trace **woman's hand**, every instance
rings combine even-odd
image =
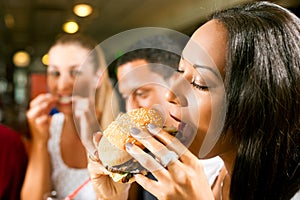
[[[175,200],[184,199],[214,199],[210,186],[204,173],[203,167],[199,162],[198,158],[191,153],[179,140],[152,124],[148,126],[150,134],[139,129],[133,128],[131,134],[136,139],[140,142],[151,152],[155,155],[155,158],[146,153],[136,145],[128,143],[126,145],[127,152],[130,154],[147,169],[154,175],[157,181],[148,178],[140,174],[135,175],[136,182],[159,199],[177,199]]]
[[[54,106],[58,100],[58,98],[53,96],[50,94],[41,94],[38,96],[30,102],[30,107],[26,114],[30,129],[32,138],[34,142],[39,142],[43,143],[43,144],[47,142],[49,138],[49,128],[51,120],[51,116],[49,114],[51,110]]]
[[[88,168],[92,184],[95,191],[97,195],[98,199],[105,200],[111,199],[118,200],[127,200],[129,188],[130,188],[130,184],[128,182],[127,184],[114,182],[110,176],[109,177],[109,173],[101,163],[101,162],[98,157],[97,153],[94,154],[96,155],[90,155],[89,157],[89,161]],[[96,133],[94,136],[94,142],[96,146],[99,142],[102,135],[101,133]]]
[[[39,200],[42,199],[44,194],[50,191],[52,187],[51,176],[51,163],[47,145],[48,140],[50,136],[49,132],[49,128],[51,121],[51,117],[49,114],[51,110],[57,102],[58,98],[53,96],[50,94],[42,94],[33,99],[30,103],[30,107],[26,114],[30,129],[31,135],[31,139],[29,157],[27,169],[26,174],[22,188],[21,194],[21,198],[25,200],[26,199],[34,200],[35,199]],[[34,188],[34,193],[32,192],[32,188]]]

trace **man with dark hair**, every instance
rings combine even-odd
[[[163,90],[168,89],[168,81],[175,71],[177,69],[180,58],[179,56],[172,52],[160,49],[155,49],[147,48],[145,49],[138,49],[127,53],[120,57],[117,63],[117,75],[119,90],[126,102],[126,110],[142,107],[150,107],[156,104],[163,105],[166,101],[163,94]]]

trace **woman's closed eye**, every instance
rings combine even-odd
[[[194,88],[201,90],[206,91],[210,88],[206,85],[204,84],[199,84],[197,83],[193,80],[191,83],[193,87],[196,87]],[[182,70],[177,69],[176,71],[181,74],[185,72]]]
[[[193,81],[191,83],[193,87],[195,87],[197,89],[205,91],[208,91],[209,87],[205,85],[196,83],[197,82]]]
[[[146,98],[148,96],[149,92],[149,90],[143,89],[139,89],[134,92],[134,96],[142,98]]]

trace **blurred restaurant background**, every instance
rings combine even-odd
[[[194,30],[201,25],[208,15],[217,10],[250,1],[244,0],[141,0],[0,0],[0,122],[13,128],[23,134],[28,134],[28,128],[26,124],[26,112],[30,100],[41,92],[47,91],[46,84],[46,65],[42,62],[46,57],[47,50],[58,34],[68,31],[71,34],[78,32],[88,35],[100,42],[120,32],[134,28],[143,27],[160,27],[172,29],[183,33],[190,36]],[[300,0],[280,0],[272,2],[277,3],[289,9],[299,16],[300,12]],[[64,30],[69,26],[70,30]]]

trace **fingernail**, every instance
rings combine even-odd
[[[95,149],[93,153],[88,153],[88,156],[90,160],[95,161],[99,161],[98,153],[97,149],[96,151]]]
[[[92,133],[93,137],[100,136],[102,136],[102,132],[101,131],[97,131]]]
[[[98,144],[101,138],[102,137],[101,132],[97,132],[93,133],[93,136],[92,137],[95,143]]]
[[[132,127],[130,130],[133,135],[139,135],[141,131],[141,130],[135,127]]]
[[[125,145],[127,150],[130,150],[132,148],[133,144],[129,142],[128,141]]]
[[[147,127],[151,135],[157,135],[155,134],[159,133],[160,129],[154,124],[151,123],[147,125]]]
[[[95,133],[92,133],[93,138],[99,133],[97,132],[93,132]]]
[[[154,124],[150,123],[147,125],[148,129],[156,129],[158,127]]]

